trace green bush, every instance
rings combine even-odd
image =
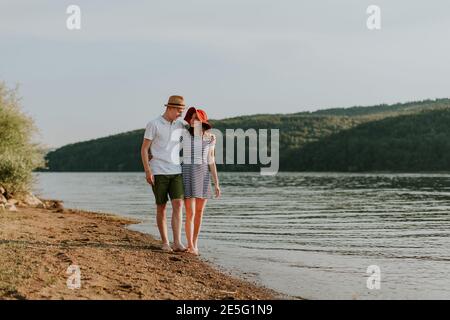
[[[17,89],[13,90],[8,89],[4,83],[0,81],[0,184],[8,191],[12,193],[29,190],[32,180],[32,171],[37,168],[44,167],[44,151],[40,145],[32,142],[32,137],[37,131],[32,119],[21,111],[20,101],[17,95]]]

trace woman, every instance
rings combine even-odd
[[[187,112],[184,120],[189,124],[188,129],[183,131],[182,142],[183,154],[182,173],[183,179],[186,214],[185,230],[188,248],[187,251],[195,255],[199,255],[198,246],[198,239],[203,215],[208,198],[211,198],[211,175],[215,185],[215,196],[219,197],[221,192],[220,190],[214,152],[216,139],[214,135],[210,133],[211,126],[208,122],[208,119],[205,111],[191,107]]]

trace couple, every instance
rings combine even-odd
[[[166,109],[163,115],[151,121],[147,124],[141,149],[141,156],[147,181],[152,187],[156,202],[157,212],[157,224],[163,244],[162,250],[168,252],[188,252],[198,256],[198,238],[207,199],[211,197],[211,175],[215,185],[215,196],[220,197],[220,191],[214,153],[216,139],[210,132],[211,126],[208,122],[207,114],[202,110],[191,107],[186,113],[184,120],[177,119],[184,113],[185,104],[183,96],[171,96],[165,105]],[[170,197],[172,208],[172,224],[174,247],[170,246],[167,233],[166,208],[168,197]],[[181,239],[182,213],[183,200],[186,210],[185,232],[188,248],[183,245]],[[182,162],[180,166],[180,153],[183,149]]]

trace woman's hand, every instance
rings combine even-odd
[[[216,186],[215,189],[215,194],[216,198],[219,198],[221,194],[221,190],[219,186]]]

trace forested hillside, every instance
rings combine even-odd
[[[439,99],[390,105],[381,105],[365,107],[338,108],[291,114],[266,114],[243,116],[220,120],[211,120],[215,128],[225,133],[225,129],[280,129],[280,170],[299,171],[369,171],[373,170],[390,171],[429,171],[450,169],[447,160],[450,154],[450,148],[446,141],[450,136],[448,131],[450,99]],[[49,171],[142,171],[140,151],[144,130],[140,129],[116,135],[68,145],[47,154]],[[219,171],[259,170],[259,165],[219,165]]]

